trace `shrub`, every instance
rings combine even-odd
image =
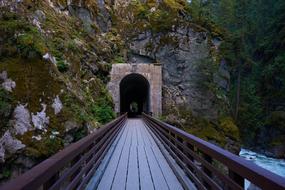
[[[81,139],[87,135],[88,133],[87,128],[83,127],[79,128],[73,135],[74,136],[74,140],[75,142]]]
[[[69,67],[68,68],[68,64],[66,64],[63,60],[59,60],[58,62],[57,60],[57,67],[59,71],[63,73],[67,71],[68,71]]]
[[[219,125],[222,130],[223,130],[226,135],[226,136],[230,136],[231,137],[235,140],[239,140],[239,130],[237,126],[235,124],[232,118],[230,117],[223,117],[219,119],[220,125]]]
[[[4,166],[4,168],[2,168],[2,170],[1,174],[2,174],[0,178],[1,179],[6,179],[10,177],[11,177],[12,173],[10,166]]]
[[[113,61],[115,63],[125,63],[124,58],[121,56],[116,56]]]
[[[100,105],[94,105],[92,106],[92,110],[91,110],[95,117],[97,121],[103,124],[108,122],[115,118],[115,115],[111,106],[104,104]]]
[[[4,89],[0,88],[0,119],[1,117],[0,124],[1,134],[3,134],[6,129],[8,123],[12,110],[12,101],[11,97],[8,92],[7,93]]]
[[[12,47],[16,47],[21,55],[21,56],[25,57],[29,57],[32,55],[42,55],[47,52],[47,47],[43,38],[41,34],[36,27],[31,25],[27,20],[16,15],[17,14],[10,13],[3,11],[2,18],[3,18],[0,22],[0,36],[2,36],[4,40],[4,43],[7,49],[11,48]]]
[[[67,45],[68,49],[74,52],[78,50],[77,46],[74,40],[69,40],[67,43]]]

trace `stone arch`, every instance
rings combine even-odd
[[[110,80],[107,86],[109,91],[112,96],[114,103],[115,108],[115,112],[119,114],[121,112],[121,108],[120,83],[128,76],[141,76],[138,78],[144,77],[144,79],[148,81],[149,87],[149,95],[148,108],[143,110],[152,113],[156,116],[160,115],[162,107],[161,104],[162,92],[161,94],[162,86],[162,72],[160,64],[152,64],[138,63],[134,64],[122,63],[120,64],[113,64],[110,74]]]

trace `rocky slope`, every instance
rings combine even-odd
[[[110,66],[107,62],[110,62],[118,50],[120,43],[112,33],[102,33],[106,28],[103,22],[97,23],[95,19],[100,10],[96,4],[86,3],[81,5],[77,2],[72,2],[68,5],[62,3],[63,1],[10,1],[0,0],[0,6],[0,108],[1,123],[0,140],[1,180],[17,175],[43,159],[55,153],[69,144],[79,139],[114,117],[112,110],[112,101],[105,88],[105,84]]]
[[[112,101],[105,87],[111,63],[130,61],[150,61],[163,63],[163,119],[180,127],[187,131],[235,152],[239,150],[239,137],[238,130],[229,115],[226,93],[229,85],[229,76],[226,65],[222,58],[219,46],[222,42],[220,31],[211,24],[201,26],[191,22],[191,10],[185,0],[175,1],[169,0],[161,2],[151,1],[131,1],[73,0],[69,1],[61,0],[52,0],[36,1],[28,0],[16,1],[0,0],[0,113],[1,121],[0,142],[1,182],[30,168],[35,164],[91,132],[114,117],[112,110]]]

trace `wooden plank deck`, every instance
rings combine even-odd
[[[183,188],[158,147],[149,131],[147,129],[144,123],[141,119],[128,119],[128,120],[124,128],[120,133],[107,154],[106,157],[89,183],[86,189],[91,190],[91,189],[106,190],[112,189],[117,190],[140,190],[138,189],[145,190],[159,189],[168,190],[182,190]]]

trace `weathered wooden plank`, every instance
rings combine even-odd
[[[151,151],[151,146],[153,146],[152,142],[151,141],[148,137],[148,133],[145,129],[143,124],[142,122],[142,126],[140,129],[145,145],[144,149],[145,151],[150,169],[150,171],[152,175],[153,181],[156,190],[157,189],[165,189],[163,190],[169,189],[168,184],[167,184],[162,172],[154,155],[152,149]]]
[[[159,166],[156,161],[154,156],[149,146],[146,146],[145,148],[145,152],[147,156],[148,161],[151,173],[152,173],[153,181],[156,190],[157,189],[169,189],[169,188],[164,177],[162,172],[161,171]]]
[[[152,135],[150,129],[147,129],[147,126],[145,126],[145,130],[147,130],[147,136],[152,143],[154,143],[152,147],[151,147],[155,157],[159,164],[162,172],[170,189],[184,190],[183,189],[183,188],[173,171],[169,165],[161,151],[158,146],[154,140],[155,137],[153,133]],[[192,185],[194,184],[192,184],[191,183],[192,187],[196,187]],[[178,166],[177,163],[176,165]]]
[[[154,186],[152,178],[152,173],[151,175],[150,169],[149,167],[147,158],[145,153],[144,146],[140,146],[139,144],[138,149],[138,158],[139,170],[140,186],[142,190],[154,190]]]
[[[115,176],[111,189],[116,190],[125,190],[127,177],[128,164],[130,151],[130,147],[132,138],[131,131],[131,126],[133,122],[131,121],[130,120],[127,124],[126,128],[128,131],[128,133],[126,137],[126,141],[123,148],[122,154],[121,154],[119,162]]]
[[[137,150],[138,156],[139,174],[140,182],[140,186],[141,190],[154,190],[154,186],[152,178],[152,174],[151,174],[144,148],[145,144],[141,131],[141,127],[137,127],[138,145],[137,147],[138,151]]]
[[[138,124],[136,128],[137,138],[137,146],[145,146],[143,138],[141,131],[141,128]]]
[[[133,130],[132,143],[133,146],[138,146],[138,136],[137,129],[140,127],[137,122],[133,122],[135,123],[131,126]]]
[[[132,141],[131,139],[131,145],[130,150],[128,167],[127,180],[126,189],[129,190],[139,190],[139,170],[138,163],[137,144],[137,137],[136,128],[138,127],[135,122],[132,122],[132,124],[130,127]]]
[[[127,138],[128,130],[125,125],[124,128],[125,128],[123,134],[120,139],[117,146],[115,151],[114,152],[110,161],[98,186],[98,190],[103,189],[101,190],[106,190],[111,189],[111,188],[114,178],[122,152],[124,146]],[[127,120],[126,124],[127,126],[128,121]]]

